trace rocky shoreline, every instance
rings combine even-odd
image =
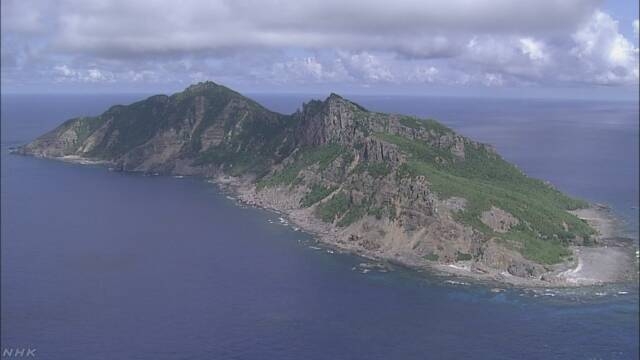
[[[528,278],[515,276],[505,271],[501,271],[467,261],[460,261],[449,263],[428,262],[410,252],[382,252],[369,249],[340,240],[340,230],[331,224],[323,222],[313,215],[313,208],[298,208],[296,199],[288,196],[280,196],[278,201],[268,201],[258,193],[252,177],[234,177],[216,172],[204,177],[245,205],[273,211],[284,217],[299,230],[311,235],[325,246],[370,260],[450,277],[501,285],[528,288],[564,288],[601,285],[628,282],[638,279],[638,248],[632,239],[623,237],[620,230],[621,224],[605,205],[595,204],[589,208],[572,211],[575,215],[586,221],[598,231],[598,247],[574,246],[570,249],[574,255],[571,261],[555,265],[539,278]],[[82,165],[97,165],[110,167],[111,163],[78,156],[42,157]],[[174,175],[198,175],[192,174],[188,172]]]
[[[409,253],[383,253],[352,245],[340,240],[340,231],[330,224],[324,223],[313,215],[312,208],[298,208],[284,201],[277,203],[267,201],[259,195],[251,179],[218,175],[211,180],[223,190],[233,195],[243,204],[273,211],[285,217],[299,229],[314,236],[317,240],[326,246],[371,260],[400,266],[419,271],[424,271],[441,275],[497,284],[529,288],[564,288],[586,286],[593,286],[634,281],[638,276],[637,248],[632,239],[621,237],[619,233],[620,223],[605,206],[599,205],[573,212],[598,230],[598,246],[589,247],[581,246],[570,247],[573,254],[573,260],[553,266],[551,270],[540,278],[527,278],[515,276],[507,272],[480,266],[467,261],[462,261],[446,264],[434,262],[426,262],[421,258]]]

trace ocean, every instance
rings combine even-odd
[[[84,166],[8,154],[9,147],[23,144],[69,118],[100,113],[111,105],[142,99],[142,95],[2,95],[1,118],[2,133],[1,336],[3,349],[30,348],[42,359],[562,359],[638,359],[638,288],[634,283],[575,290],[547,290],[529,291],[509,288],[495,293],[490,286],[401,269],[364,271],[360,265],[369,261],[318,246],[310,236],[283,225],[275,213],[241,206],[203,179],[148,176],[111,172],[101,166]],[[591,201],[605,203],[624,221],[624,232],[638,239],[638,104],[622,102],[362,96],[346,96],[372,110],[403,113],[435,118],[466,136],[495,145],[499,152],[528,174],[550,181],[561,190]],[[252,95],[253,99],[274,110],[292,113],[309,95]]]

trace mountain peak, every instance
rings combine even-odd
[[[184,91],[178,94],[195,94],[205,92],[220,93],[224,93],[238,95],[242,95],[227,87],[218,84],[212,81],[203,81],[205,82],[200,82],[196,84],[191,85],[184,90]]]
[[[198,82],[200,83],[193,84],[186,88],[185,90],[197,90],[210,88],[214,88],[223,87],[222,85],[218,85],[217,83],[207,80],[209,81]]]
[[[327,98],[324,103],[328,105],[337,104],[342,104],[350,106],[353,106],[362,111],[368,111],[367,109],[360,105],[335,93],[332,92]]]

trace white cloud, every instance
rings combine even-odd
[[[97,82],[114,81],[115,77],[113,73],[95,68],[80,70],[70,68],[67,64],[54,66],[53,70],[56,75],[55,81],[60,82],[64,81],[81,82],[90,82],[94,83]]]
[[[618,31],[618,23],[607,14],[597,10],[588,23],[572,35],[575,45],[570,52],[579,60],[577,64],[581,67],[582,73],[578,76],[586,76],[593,81],[605,84],[632,83],[638,81],[638,49]]]
[[[357,78],[366,82],[389,82],[394,81],[394,76],[389,68],[380,57],[366,52],[351,54],[342,52],[339,55],[341,63],[343,64],[349,73]]]
[[[86,78],[90,81],[104,81],[108,79],[108,76],[98,69],[89,69],[87,72],[87,76]]]
[[[261,73],[257,72],[255,75],[264,79],[279,83],[293,82],[300,83],[308,82],[317,83],[323,83],[335,81],[345,81],[349,80],[348,76],[340,61],[324,62],[313,55],[308,57],[298,58],[275,63],[272,67],[270,71]]]
[[[42,0],[2,0],[2,81],[47,80],[95,84],[113,82],[132,83],[183,83],[206,80],[288,84],[358,84],[369,85],[440,84],[502,86],[541,84],[587,84],[627,85],[638,83],[638,19],[632,23],[636,41],[625,38],[614,19],[597,8],[601,0],[447,0],[396,0],[390,3],[386,0],[262,0],[183,0],[179,4],[157,0],[61,0],[53,2]]]
[[[438,80],[439,71],[436,67],[432,66],[418,66],[413,72],[409,74],[408,79],[409,81],[413,81],[421,83],[432,83]]]
[[[483,84],[487,86],[501,86],[504,84],[504,80],[501,74],[491,73],[487,73],[486,75],[485,73],[483,80]]]
[[[633,31],[637,39],[639,37],[640,27],[640,23],[639,19],[637,19],[632,22]]]
[[[540,61],[542,62],[547,61],[548,57],[544,49],[545,45],[541,42],[531,38],[521,38],[520,41],[520,50],[532,60],[535,61]]]
[[[126,73],[126,79],[135,82],[156,82],[160,79],[156,72],[148,70],[136,71],[131,70]]]
[[[60,74],[61,76],[68,77],[72,77],[76,76],[76,75],[75,71],[71,70],[67,65],[59,65],[54,67],[54,70]]]
[[[54,10],[50,2],[31,0],[25,2],[8,0],[8,7],[13,19],[25,19],[30,27],[46,27],[48,17],[52,31],[52,41],[60,50],[116,56],[144,54],[150,52],[163,54],[181,52],[206,51],[225,52],[249,47],[270,48],[298,47],[315,49],[331,47],[354,51],[389,50],[403,52],[411,56],[448,56],[459,44],[458,35],[470,34],[522,33],[543,34],[565,32],[586,19],[600,0],[521,0],[516,2],[508,0],[450,0],[445,2],[434,0],[396,0],[391,4],[385,0],[326,0],[322,1],[308,0],[285,1],[279,0],[208,0],[182,0],[178,7],[175,2],[122,0],[105,1],[65,0],[56,1]],[[44,8],[48,9],[47,16],[41,16]]]
[[[554,49],[549,49],[542,41],[527,37],[522,37],[515,35],[487,35],[483,36],[475,36],[468,42],[464,52],[456,59],[450,60],[450,65],[460,71],[469,72],[469,79],[476,79],[481,83],[493,86],[509,83],[529,82],[549,77],[550,61],[551,57],[550,52]],[[499,74],[503,75],[500,81],[485,81],[484,73]]]

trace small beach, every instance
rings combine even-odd
[[[595,204],[588,208],[572,211],[573,214],[588,222],[598,233],[596,246],[574,246],[570,248],[573,254],[567,262],[554,265],[541,279],[517,277],[506,272],[484,267],[475,266],[468,262],[458,262],[450,264],[425,263],[422,259],[405,253],[392,253],[386,254],[353,247],[339,240],[339,230],[315,218],[309,209],[299,209],[287,202],[275,206],[266,202],[256,194],[255,188],[250,179],[233,177],[221,175],[214,178],[214,182],[224,190],[233,194],[243,204],[275,211],[279,214],[286,217],[291,224],[312,235],[318,240],[328,246],[373,260],[393,263],[420,271],[434,271],[443,275],[468,278],[474,280],[526,288],[561,288],[581,286],[593,286],[634,281],[638,278],[637,242],[632,239],[621,237],[623,225],[606,206]]]

